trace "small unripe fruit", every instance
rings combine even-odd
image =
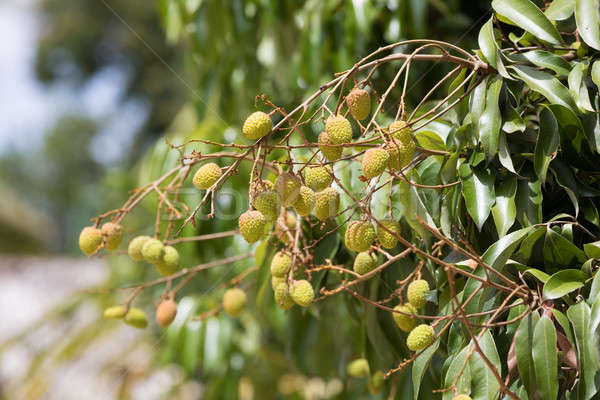
[[[275,277],[284,277],[287,271],[291,266],[291,256],[287,253],[282,251],[278,251],[274,256],[271,262],[270,268],[271,274]]]
[[[366,178],[370,179],[378,176],[382,174],[388,164],[389,157],[389,153],[385,149],[381,148],[370,148],[364,154],[362,162],[363,174]]]
[[[136,261],[140,261],[143,260],[142,249],[144,245],[147,241],[151,239],[149,236],[138,236],[132,240],[129,244],[128,249],[128,254],[130,258]]]
[[[272,276],[271,281],[271,285],[273,290],[275,290],[280,283],[285,283],[285,277]]]
[[[435,339],[435,334],[434,329],[430,325],[422,324],[413,329],[409,334],[406,342],[408,348],[412,351],[419,351],[424,349],[433,343]]]
[[[103,236],[106,250],[113,250],[117,248],[120,244],[122,240],[123,236],[123,230],[120,224],[112,223],[112,222],[108,222],[102,225],[101,232]]]
[[[395,236],[388,232],[378,225],[377,228],[377,236],[382,247],[389,249],[396,247],[398,240]],[[380,221],[382,225],[391,231],[399,235],[400,231],[400,224],[395,220],[390,219],[386,219]]]
[[[358,252],[363,252],[369,249],[375,238],[375,231],[371,223],[367,221],[351,221],[348,225],[345,235],[345,244],[348,249]]]
[[[161,261],[155,264],[156,269],[160,274],[164,276],[168,276],[173,274],[177,272],[179,268],[179,254],[177,250],[172,246],[164,246],[164,252],[163,257]]]
[[[83,228],[81,232],[79,238],[79,246],[83,253],[89,256],[90,255],[96,252],[102,243],[102,234],[100,230],[92,226]]]
[[[274,185],[271,181],[263,179],[256,179],[250,184],[249,193],[250,194],[252,199],[256,199],[258,195],[266,191],[272,190],[274,189]]]
[[[125,307],[123,306],[114,306],[108,308],[104,310],[104,318],[111,319],[122,319],[125,315]]]
[[[274,300],[278,307],[284,310],[287,310],[294,306],[294,301],[287,290],[286,282],[281,282],[275,287],[274,292]]]
[[[291,242],[295,236],[296,232],[297,219],[292,212],[286,212],[277,219],[275,228],[275,232],[276,236],[282,243],[287,244]]]
[[[156,264],[162,261],[164,254],[165,250],[164,249],[164,244],[160,240],[156,239],[150,239],[145,242],[142,248],[142,255],[144,260],[152,264]]]
[[[169,326],[175,318],[177,313],[177,306],[176,302],[171,299],[166,299],[161,301],[157,308],[155,317],[157,322],[161,327],[165,328]]]
[[[390,155],[388,162],[388,167],[392,170],[398,170],[403,168],[410,164],[413,158],[415,151],[416,146],[413,140],[409,138],[408,142],[402,142],[398,139],[392,139],[385,147]]]
[[[240,315],[244,308],[246,303],[246,293],[242,290],[238,288],[233,288],[226,291],[223,297],[223,307],[227,314],[232,317],[236,317]]]
[[[274,186],[275,190],[279,196],[281,200],[282,206],[291,206],[296,200],[300,193],[301,181],[299,177],[290,173],[281,173],[276,179]]]
[[[369,364],[367,359],[362,358],[356,359],[352,361],[348,364],[346,369],[349,376],[357,378],[368,376],[370,373],[370,369]]]
[[[260,240],[264,233],[266,224],[266,220],[262,213],[258,211],[247,211],[239,217],[238,223],[241,235],[249,244],[254,243]]]
[[[329,187],[318,193],[317,192],[316,197],[314,210],[314,214],[319,220],[324,221],[336,215],[339,209],[340,197],[339,193],[334,189]]]
[[[388,127],[388,132],[392,138],[398,139],[405,144],[412,140],[412,134],[411,136],[412,130],[405,121],[399,120],[391,123]]]
[[[144,329],[147,325],[147,319],[146,315],[142,309],[136,308],[130,308],[126,315],[124,317],[124,322],[129,325],[139,329]]]
[[[312,285],[306,280],[301,280],[294,282],[290,290],[290,294],[295,303],[303,307],[306,307],[310,305],[314,299],[314,291]]]
[[[360,252],[356,257],[354,261],[353,268],[354,272],[359,273],[357,274],[363,275],[371,271],[377,267],[377,263],[378,259],[376,254],[367,252]]]
[[[373,394],[376,394],[381,392],[383,388],[385,383],[384,374],[382,371],[378,370],[370,377],[368,384],[369,391]]]
[[[394,320],[398,328],[405,332],[409,332],[414,329],[417,324],[417,319],[401,313],[394,312],[393,315]],[[398,305],[393,309],[404,313],[416,315],[418,311],[409,303]]]
[[[301,186],[299,196],[293,204],[293,206],[299,216],[306,216],[310,214],[313,210],[316,198],[314,191],[310,188],[305,185]]]
[[[330,141],[334,144],[342,144],[351,142],[352,138],[352,128],[350,122],[344,117],[340,115],[335,116],[331,116],[327,119],[325,128]]]
[[[270,132],[272,127],[272,123],[270,118],[265,112],[258,111],[251,114],[245,121],[242,128],[243,135],[247,138],[253,140],[259,139],[265,136]]]
[[[357,120],[363,120],[369,116],[371,109],[370,95],[366,90],[357,88],[353,88],[346,98],[346,102],[349,110],[352,116]]]
[[[331,144],[335,144],[330,140],[326,131],[323,131],[318,138],[319,148],[324,157],[329,161],[335,161],[339,159],[343,151],[343,147],[338,147],[326,146],[324,145]]]
[[[459,394],[452,399],[455,400],[471,400],[473,399],[469,396],[464,394]]]
[[[276,219],[279,214],[281,208],[279,197],[275,191],[269,190],[261,193],[255,198],[254,203],[254,207],[260,212],[261,212],[267,221],[272,221]]]
[[[425,305],[427,301],[425,297],[425,293],[430,290],[428,282],[424,280],[420,279],[411,282],[407,289],[407,296],[409,303],[413,305],[417,309]]]
[[[215,163],[208,163],[200,167],[194,175],[192,182],[194,186],[198,189],[208,189],[214,185],[221,176],[222,174],[221,168]]]
[[[327,166],[320,166],[316,167],[310,167],[305,170],[305,181],[308,187],[312,188],[316,193],[326,188],[330,185],[333,180],[333,172],[331,168]]]

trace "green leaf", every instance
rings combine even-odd
[[[516,176],[510,176],[506,180],[499,184],[495,190],[496,198],[495,204],[492,209],[492,214],[499,237],[503,237],[514,223],[516,218],[516,206],[515,199],[517,187],[517,181]]]
[[[438,150],[445,151],[446,147],[444,142],[440,136],[435,132],[428,130],[424,130],[416,133],[415,138],[420,146],[426,149],[433,150]]]
[[[533,342],[532,355],[537,385],[544,400],[555,400],[558,394],[557,363],[558,356],[556,331],[553,323],[548,316],[543,316],[536,325],[533,334]]]
[[[580,62],[575,64],[575,66],[568,75],[568,80],[569,90],[577,105],[581,111],[595,111],[591,105],[586,85],[584,79],[587,72],[587,62]]]
[[[504,266],[510,257],[527,234],[531,231],[531,227],[526,227],[511,233],[503,237],[489,247],[482,256],[482,260],[493,268],[500,271]]]
[[[517,174],[510,156],[510,150],[507,143],[506,135],[504,132],[500,132],[498,139],[498,155],[500,162],[506,169],[515,174]]]
[[[429,366],[431,359],[439,347],[440,342],[439,340],[434,342],[431,346],[424,350],[415,360],[412,365],[413,400],[417,400],[421,386],[422,379]]]
[[[537,175],[540,179],[541,183],[545,183],[547,170],[553,155],[557,150],[559,141],[558,124],[552,112],[548,109],[544,107],[540,113],[539,132],[535,149],[534,162],[534,168]]]
[[[486,62],[494,68],[497,69],[497,46],[494,35],[493,22],[493,16],[484,24],[480,30],[478,37],[478,43]]]
[[[524,274],[529,274],[533,276],[540,281],[540,282],[545,283],[549,280],[550,276],[546,273],[538,269],[533,268],[529,268],[524,271]]]
[[[591,399],[598,391],[595,381],[595,377],[599,367],[598,358],[596,351],[596,341],[594,333],[591,329],[590,322],[591,309],[584,301],[569,307],[567,311],[567,316],[571,322],[576,340],[579,369],[582,375],[583,381],[578,384],[578,399]]]
[[[595,85],[600,88],[600,60],[597,60],[593,62],[591,72],[591,78]]]
[[[436,226],[425,206],[415,187],[402,180],[398,183],[399,197],[403,209],[402,214],[412,229],[419,233],[422,238],[426,239],[430,237],[430,233],[421,225],[416,216],[417,216],[431,226]]]
[[[534,395],[536,391],[536,381],[533,360],[531,354],[533,346],[533,335],[535,327],[539,319],[539,315],[534,312],[523,318],[515,334],[515,352],[519,374],[530,398],[535,398]]]
[[[471,373],[471,393],[470,397],[474,400],[491,400],[496,399],[499,388],[499,384],[490,368],[486,364],[481,356],[478,352],[474,352],[469,361]],[[501,363],[492,334],[487,330],[479,340],[478,344],[483,353],[495,368],[498,374],[502,377]]]
[[[600,20],[597,0],[575,0],[575,16],[577,28],[580,36],[586,44],[595,49],[600,51]]]
[[[539,67],[550,69],[559,75],[567,76],[572,68],[571,64],[563,58],[553,53],[543,50],[534,50],[526,52],[508,56],[509,59],[513,61],[527,61]]]
[[[578,289],[584,286],[584,283],[587,277],[586,274],[579,270],[571,269],[565,269],[554,274],[545,282],[543,289],[543,297],[548,300],[562,297],[569,293]]]
[[[596,241],[596,242],[584,244],[584,251],[585,253],[589,258],[593,258],[600,259],[600,241]]]
[[[465,200],[466,206],[468,211],[480,231],[488,216],[494,201],[494,179],[493,172],[488,168],[484,168],[480,166],[472,168],[469,164],[463,163],[459,168],[459,174],[462,184],[462,194]]]
[[[545,9],[544,13],[549,19],[559,21],[567,19],[573,14],[575,6],[575,0],[555,0]]]
[[[498,150],[498,138],[502,122],[499,105],[499,97],[503,82],[501,77],[494,77],[489,83],[486,93],[486,105],[479,121],[479,130],[480,140],[484,149],[488,161],[492,159],[496,154]]]
[[[571,96],[568,89],[556,78],[546,72],[537,70],[531,67],[518,65],[514,65],[509,67],[515,71],[520,78],[533,90],[541,94],[552,104],[558,104],[568,108],[575,113],[577,109],[576,105]]]
[[[465,362],[466,357],[469,351],[470,346],[465,346],[459,353],[455,355],[450,364],[444,378],[444,387],[450,387],[458,377],[458,381],[456,383],[456,388],[459,393],[469,393],[471,385],[471,376],[469,364],[468,362],[463,369],[463,365]],[[443,394],[443,400],[452,400],[454,396],[453,391],[448,391]],[[460,377],[458,376],[462,369],[463,371]]]
[[[479,129],[479,122],[482,115],[485,109],[486,99],[487,77],[473,89],[469,98],[469,111],[471,118],[471,122],[472,128],[475,133],[474,136],[478,135]]]
[[[562,268],[579,265],[583,263],[587,260],[585,253],[571,242],[551,229],[547,229],[546,232],[543,252],[545,265],[547,270],[554,268]]]
[[[521,225],[526,226],[541,223],[542,219],[542,204],[543,198],[540,180],[532,172],[529,168],[521,170],[521,174],[527,179],[518,179],[516,200],[517,208],[517,218]]]
[[[496,12],[512,22],[512,24],[518,26],[544,41],[557,45],[562,44],[562,39],[557,29],[534,3],[529,0],[493,0],[492,6]]]
[[[511,105],[508,105],[506,118],[505,116],[504,121],[502,128],[503,131],[510,133],[516,132],[517,131],[524,132],[526,128],[525,122],[519,114],[517,110]]]

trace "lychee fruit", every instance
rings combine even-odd
[[[260,212],[261,212],[267,221],[272,221],[276,219],[279,214],[281,208],[279,197],[276,192],[272,190],[268,190],[261,193],[255,198],[253,203],[255,208]]]
[[[271,262],[270,267],[271,274],[275,277],[284,277],[286,273],[291,266],[291,257],[289,253],[282,251],[278,251],[274,256]]]
[[[387,166],[389,158],[389,154],[385,149],[381,148],[370,148],[364,153],[362,161],[363,174],[366,178],[370,179],[381,175]]]
[[[333,180],[333,172],[331,168],[327,166],[319,166],[315,167],[308,167],[305,171],[304,175],[307,186],[314,190],[316,193],[326,188],[330,185]]]
[[[274,189],[274,185],[271,181],[264,179],[256,179],[250,184],[249,193],[250,194],[252,199],[256,199],[259,194],[266,191],[272,190]]]
[[[385,149],[387,150],[390,155],[388,162],[388,167],[392,170],[398,170],[403,168],[410,164],[413,158],[415,151],[415,144],[413,140],[409,138],[408,142],[402,142],[398,139],[393,138],[392,140],[385,145]]]
[[[163,255],[162,260],[155,264],[156,269],[160,274],[164,276],[168,276],[173,274],[177,272],[179,268],[179,254],[177,250],[172,246],[165,246]]]
[[[223,307],[227,314],[232,317],[236,317],[240,315],[244,308],[246,303],[246,293],[242,290],[238,288],[233,288],[226,291],[223,297]]]
[[[147,325],[147,319],[146,315],[144,311],[138,308],[130,308],[126,315],[124,317],[124,322],[129,325],[139,329],[144,329]]]
[[[354,272],[359,273],[357,274],[363,275],[371,271],[377,267],[377,263],[378,259],[376,254],[365,251],[358,253],[354,261],[353,268]]]
[[[107,222],[102,225],[101,232],[103,236],[106,250],[114,250],[119,247],[123,237],[123,229],[121,225],[111,222]]]
[[[318,137],[319,148],[324,157],[329,161],[335,161],[339,159],[343,151],[343,147],[325,146],[329,144],[334,144],[329,138],[329,136],[326,131],[323,131]]]
[[[370,222],[366,221],[357,221],[349,222],[345,235],[345,244],[348,249],[358,252],[363,252],[369,249],[375,238],[375,230]]]
[[[293,174],[285,172],[279,175],[276,179],[274,186],[275,190],[279,196],[281,200],[282,206],[291,206],[296,200],[300,192],[300,188],[302,184],[300,178]]]
[[[98,250],[102,243],[102,235],[101,230],[93,226],[89,226],[82,229],[80,234],[78,243],[80,248],[84,254],[88,255],[88,256],[94,253]]]
[[[384,230],[381,226],[377,225],[377,236],[382,247],[389,249],[396,247],[398,240],[395,236],[388,232]],[[385,219],[380,221],[382,225],[391,231],[399,235],[400,231],[400,225],[398,221],[391,219]]]
[[[369,390],[372,394],[376,394],[382,391],[385,383],[384,374],[381,370],[379,370],[372,374],[373,375],[369,378],[368,385]]]
[[[165,252],[164,245],[160,240],[156,239],[148,239],[144,244],[141,252],[144,260],[149,263],[156,264],[162,261]]]
[[[317,192],[316,197],[314,210],[314,214],[319,220],[324,221],[331,217],[335,217],[339,209],[340,197],[338,191],[333,188],[329,187],[318,193]]]
[[[398,328],[405,332],[409,332],[414,329],[417,324],[417,319],[401,313],[394,312],[393,315],[394,320]],[[418,311],[409,303],[398,305],[393,309],[404,313],[416,315]]]
[[[370,95],[366,90],[357,88],[353,88],[350,92],[346,97],[346,102],[349,110],[352,116],[358,121],[363,120],[369,116],[371,109]]]
[[[274,291],[280,283],[285,283],[285,277],[272,276],[271,281],[271,285],[273,289]]]
[[[143,236],[138,236],[132,240],[129,244],[128,249],[128,255],[132,260],[139,261],[143,260],[142,250],[143,246],[147,241],[151,239],[149,236]]]
[[[111,319],[122,319],[125,315],[125,307],[120,305],[118,306],[113,306],[105,309],[104,312],[104,318]]]
[[[413,329],[409,334],[406,341],[407,347],[412,351],[419,351],[424,349],[433,343],[435,339],[435,333],[433,327],[425,324],[421,324]]]
[[[355,378],[359,378],[367,376],[370,374],[370,369],[369,365],[368,360],[364,358],[359,358],[361,359],[356,359],[350,362],[347,366],[346,370],[348,375]]]
[[[251,114],[245,121],[242,128],[243,135],[247,138],[253,140],[259,139],[265,136],[270,132],[272,127],[272,123],[270,118],[265,112],[258,111]]]
[[[391,137],[398,139],[403,143],[407,143],[412,140],[412,130],[410,126],[408,126],[407,122],[402,120],[398,120],[391,123],[388,127],[388,132]]]
[[[294,306],[295,303],[288,291],[287,286],[285,282],[281,282],[275,287],[274,292],[274,300],[278,307],[284,310],[287,310]]]
[[[165,299],[159,303],[157,308],[155,317],[158,325],[164,328],[168,327],[172,322],[175,318],[177,313],[177,306],[176,302],[171,299]]]
[[[410,304],[411,304],[418,309],[425,305],[427,301],[425,297],[425,293],[430,290],[428,282],[424,280],[421,279],[412,281],[408,286],[407,291],[407,298]]]
[[[282,243],[287,244],[295,237],[296,231],[297,219],[293,213],[285,211],[277,220],[275,227],[275,235]]]
[[[214,185],[221,176],[222,174],[221,168],[215,163],[207,163],[200,167],[196,172],[193,177],[192,184],[198,189],[208,189]]]
[[[238,223],[241,235],[249,244],[259,241],[262,237],[264,233],[266,224],[266,220],[262,213],[258,211],[245,211],[239,218]]]
[[[351,142],[352,138],[352,128],[350,122],[344,117],[340,115],[335,116],[331,116],[327,119],[325,128],[330,141],[334,144],[342,144]]]
[[[310,305],[314,299],[314,291],[312,285],[306,280],[299,280],[294,282],[290,289],[290,294],[294,302],[302,307],[306,307]]]
[[[293,204],[294,209],[296,210],[297,214],[301,216],[305,216],[309,215],[312,211],[314,207],[316,199],[315,193],[312,189],[307,186],[301,186],[299,196]]]

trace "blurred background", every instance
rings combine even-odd
[[[77,235],[93,216],[120,206],[134,187],[157,177],[176,161],[178,154],[168,147],[194,137],[229,143],[235,140],[245,116],[255,109],[255,96],[264,93],[275,103],[289,109],[330,79],[333,72],[344,70],[378,47],[405,39],[427,38],[444,40],[469,50],[476,48],[478,30],[492,11],[488,0],[357,0],[353,1],[203,0],[126,1],[122,0],[3,0],[0,4],[0,250],[0,399],[172,399],[369,398],[366,381],[346,378],[345,363],[365,350],[354,332],[362,327],[341,299],[327,302],[320,312],[282,314],[260,287],[253,288],[253,311],[234,321],[223,317],[185,323],[186,319],[217,305],[226,281],[255,262],[247,260],[199,275],[181,294],[178,320],[164,332],[152,324],[143,332],[100,318],[104,307],[123,301],[127,292],[104,290],[151,279],[156,272],[121,255],[86,259],[77,248]],[[235,237],[219,241],[186,244],[180,248],[186,266],[248,251],[247,244]],[[154,200],[150,199],[125,220],[126,242],[134,235],[152,232]],[[419,100],[447,69],[428,65],[412,73],[420,77],[409,89],[409,101]],[[225,218],[186,228],[185,236],[234,229],[236,220]],[[160,292],[145,291],[135,302],[151,316]],[[223,213],[236,214],[236,202],[224,197],[217,202]],[[243,189],[246,175],[243,171],[225,187]],[[389,69],[375,75],[374,82],[387,82],[395,71]],[[189,148],[207,152],[219,149],[195,144]],[[193,205],[199,198],[192,192],[183,201]]]

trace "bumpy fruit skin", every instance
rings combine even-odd
[[[124,322],[129,325],[139,329],[145,329],[148,323],[146,315],[142,309],[136,308],[130,308],[126,315],[124,317]]]
[[[254,200],[254,207],[260,212],[261,212],[267,221],[272,221],[276,219],[279,214],[281,208],[279,197],[275,191],[270,190],[260,193]]]
[[[343,147],[337,147],[323,146],[329,144],[334,144],[330,139],[326,131],[323,131],[318,138],[319,148],[324,157],[329,161],[335,161],[339,159],[343,151]]]
[[[132,240],[129,244],[128,249],[128,254],[130,258],[136,261],[140,261],[143,260],[142,249],[147,240],[152,239],[148,236],[138,236]]]
[[[346,102],[349,110],[354,119],[359,120],[363,120],[369,116],[371,108],[371,104],[370,97],[369,93],[365,89],[353,88],[346,98]]]
[[[164,252],[163,257],[161,261],[155,264],[156,269],[160,274],[164,276],[168,276],[173,274],[177,272],[179,268],[179,259],[180,259],[178,251],[172,246],[164,246]]]
[[[241,235],[249,244],[254,243],[260,240],[264,233],[266,224],[266,220],[262,213],[258,211],[247,211],[239,217],[238,223]]]
[[[459,394],[452,399],[455,400],[471,400],[473,399],[469,396],[464,394]]]
[[[378,225],[377,228],[377,236],[382,247],[389,249],[396,247],[398,240],[391,234],[386,231]],[[400,233],[400,226],[398,221],[390,219],[381,220],[381,224],[385,226],[389,230],[398,234]]]
[[[331,116],[327,119],[325,128],[330,141],[334,144],[342,144],[351,142],[352,138],[352,128],[350,122],[344,117],[340,115],[335,116]]]
[[[271,274],[275,277],[284,277],[287,271],[291,265],[291,256],[287,253],[282,251],[278,251],[274,256],[271,262],[270,268]]]
[[[271,181],[263,179],[256,179],[250,184],[249,193],[250,194],[252,199],[256,199],[259,194],[274,189],[274,185]],[[255,206],[254,203],[253,206]]]
[[[295,303],[303,307],[306,307],[310,305],[314,299],[314,291],[312,285],[306,280],[301,280],[294,282],[290,290],[290,294]]]
[[[285,212],[285,214],[283,214],[277,219],[275,228],[275,232],[276,236],[282,243],[287,244],[295,237],[295,232],[296,228],[297,220],[293,213],[289,212]]]
[[[207,163],[200,167],[196,172],[193,177],[192,182],[195,187],[200,190],[204,189],[208,189],[220,178],[222,173],[221,168],[217,164],[213,163]]]
[[[408,348],[412,351],[419,351],[424,349],[433,343],[435,338],[435,334],[434,329],[429,325],[423,324],[414,328],[409,334],[406,342]]]
[[[156,317],[157,324],[163,328],[165,328],[169,326],[175,318],[177,313],[177,304],[171,299],[167,299],[162,301],[161,301],[157,308],[155,317]]]
[[[238,288],[233,288],[226,291],[223,297],[223,307],[227,314],[232,317],[236,317],[240,315],[244,308],[246,303],[246,293],[242,290]]]
[[[378,370],[371,376],[368,383],[368,387],[371,394],[376,394],[381,392],[383,388],[385,383],[384,374],[382,371]]]
[[[381,175],[387,166],[389,158],[389,154],[385,149],[381,148],[370,148],[364,154],[362,162],[363,174],[366,178],[370,179]]]
[[[275,287],[274,292],[274,298],[275,302],[280,309],[287,310],[293,307],[295,303],[289,293],[286,293],[287,287],[285,282],[281,282]]]
[[[297,199],[293,204],[293,206],[299,216],[307,216],[311,213],[313,209],[315,204],[316,198],[314,191],[310,188],[303,185],[300,189],[300,193]]]
[[[79,246],[83,253],[89,256],[90,255],[96,252],[102,243],[102,235],[101,230],[91,226],[83,228],[81,232],[79,238]]]
[[[348,249],[358,252],[364,252],[369,249],[376,235],[372,224],[367,221],[351,221],[348,225],[345,235],[345,244]]]
[[[142,248],[142,255],[144,260],[152,264],[156,264],[162,261],[165,252],[163,243],[157,239],[150,239],[145,242]]]
[[[391,123],[388,127],[388,132],[391,137],[398,139],[403,143],[407,143],[413,139],[411,135],[412,131],[410,127],[406,122],[401,120],[398,120]]]
[[[417,309],[422,307],[426,304],[425,293],[430,290],[428,282],[424,280],[420,279],[421,280],[416,280],[410,283],[407,289],[407,296],[409,303],[413,305]]]
[[[417,324],[417,319],[408,316],[400,313],[392,313],[395,322],[399,329],[405,332],[409,332],[413,330]],[[409,303],[398,305],[393,309],[404,313],[416,315],[418,311]]]
[[[314,214],[320,221],[326,221],[328,218],[333,217],[337,214],[339,208],[340,198],[339,192],[331,187],[329,187],[318,193],[317,192],[316,197],[314,210]]]
[[[245,121],[242,128],[243,135],[247,138],[253,140],[259,139],[265,136],[270,132],[272,127],[272,123],[270,118],[265,112],[258,111],[251,114]]]
[[[367,252],[360,252],[356,257],[354,261],[353,268],[354,272],[359,273],[357,274],[363,275],[371,271],[377,267],[377,263],[378,259],[376,254]]]
[[[122,319],[125,315],[125,307],[123,306],[114,306],[108,308],[104,310],[104,318],[111,319]]]
[[[271,285],[273,290],[275,290],[278,286],[281,283],[285,283],[285,277],[272,276],[271,281]]]
[[[310,167],[305,170],[305,181],[308,187],[312,188],[316,193],[326,188],[330,185],[333,180],[333,172],[331,168],[327,166],[320,166],[316,167]]]
[[[106,250],[115,250],[120,244],[122,240],[123,236],[123,229],[121,225],[110,222],[108,222],[102,225],[101,232],[103,236]]]
[[[367,359],[362,358],[356,359],[350,362],[347,366],[346,370],[349,376],[357,378],[368,376],[370,373],[370,369],[369,364]]]
[[[290,173],[283,173],[277,177],[274,186],[275,190],[279,196],[283,206],[291,206],[296,200],[300,193],[301,181],[299,177]]]
[[[385,147],[390,155],[388,162],[388,167],[392,170],[398,170],[403,168],[407,166],[412,161],[415,151],[416,146],[414,142],[410,138],[408,142],[402,142],[398,139],[392,139]]]

